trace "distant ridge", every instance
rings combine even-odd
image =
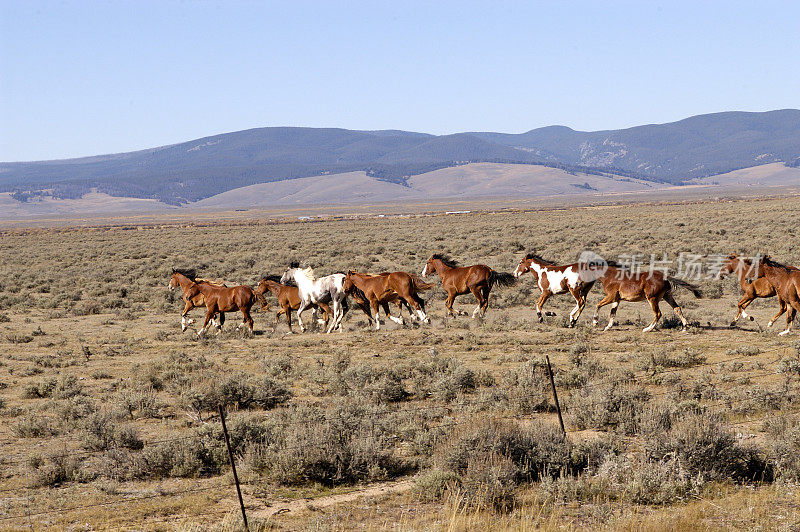
[[[20,202],[39,196],[76,199],[91,191],[122,197],[155,199],[173,205],[194,202],[239,187],[305,177],[363,171],[368,176],[404,186],[410,177],[449,167],[479,162],[536,164],[596,175],[612,174],[654,181],[679,184],[743,168],[777,162],[800,165],[800,110],[788,109],[758,113],[730,112],[701,115],[668,124],[648,125],[612,131],[582,132],[563,126],[549,126],[518,134],[478,132],[438,136],[397,130],[362,131],[333,128],[272,127],[244,130],[136,152],[51,161],[0,163],[0,192],[11,192]]]

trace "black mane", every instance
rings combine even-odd
[[[272,281],[280,284],[281,282],[281,276],[279,275],[268,275],[263,277],[261,280],[264,281]]]
[[[437,259],[447,266],[453,268],[458,266],[458,262],[455,260],[444,254],[436,253],[432,255],[431,259]]]
[[[299,268],[300,266],[300,265],[299,261],[291,261],[289,265],[289,268]]]
[[[527,260],[535,260],[544,264],[552,266],[556,265],[556,262],[543,258],[542,256],[532,252],[528,252],[525,258]]]
[[[761,255],[760,261],[771,266],[776,267],[782,268],[786,270],[794,270],[795,268],[773,260],[772,258],[767,255]]]
[[[197,275],[196,269],[179,269],[173,268],[172,270],[173,274],[178,273],[188,278],[193,282],[195,282]]]

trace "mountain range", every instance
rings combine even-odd
[[[743,168],[778,162],[800,167],[800,110],[787,109],[767,112],[727,112],[701,115],[668,124],[646,125],[625,129],[589,132],[576,131],[564,126],[549,126],[518,134],[471,132],[440,136],[396,130],[366,131],[326,128],[268,127],[222,134],[177,144],[133,152],[62,160],[0,163],[0,192],[10,192],[17,201],[28,201],[38,197],[77,198],[94,191],[120,197],[155,199],[173,205],[191,203],[240,187],[315,176],[365,172],[368,177],[408,187],[413,176],[470,163],[508,163],[543,166],[590,175],[612,175],[652,182],[681,184]]]

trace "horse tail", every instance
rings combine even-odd
[[[672,277],[668,277],[667,280],[675,286],[684,288],[692,292],[696,298],[702,298],[703,296],[702,292],[697,286],[677,278]]]
[[[426,282],[418,276],[414,275],[411,275],[412,280],[414,287],[417,291],[424,291],[429,290],[435,287],[435,283],[430,283]]]
[[[496,284],[499,286],[510,286],[514,285],[517,279],[511,273],[501,272],[497,272],[492,269],[488,279],[489,285],[491,287]]]

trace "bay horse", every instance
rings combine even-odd
[[[275,322],[277,324],[281,315],[285,315],[287,324],[289,329],[289,333],[292,333],[291,311],[299,309],[302,300],[297,286],[287,285],[280,283],[280,276],[272,275],[261,279],[255,290],[255,294],[257,299],[261,305],[262,309],[268,309],[268,305],[263,295],[268,291],[272,293],[277,299],[280,308],[276,311]],[[311,305],[315,316],[318,309],[322,310],[324,323],[327,326],[333,313],[330,307],[327,303],[321,302],[320,303]]]
[[[191,310],[205,305],[205,300],[203,294],[198,292],[193,297],[187,298],[187,289],[194,283],[205,283],[220,287],[226,287],[226,284],[221,280],[216,280],[197,278],[195,270],[178,270],[173,267],[171,277],[168,286],[170,290],[180,287],[182,291],[182,298],[185,302],[185,306],[181,314],[181,323],[182,331],[185,331],[190,324],[194,323],[194,319],[187,318],[187,314]],[[220,313],[212,318],[212,324],[220,330],[224,322],[225,318],[224,313]]]
[[[764,255],[757,263],[755,268],[754,277],[757,278],[762,274],[775,289],[778,297],[789,306],[787,316],[787,329],[778,334],[781,336],[788,334],[791,330],[793,322],[797,312],[800,311],[800,270],[777,262],[773,261],[769,255]]]
[[[342,304],[346,296],[342,286],[346,274],[337,273],[317,279],[312,268],[300,268],[297,263],[291,263],[281,278],[281,283],[285,284],[288,280],[293,279],[298,287],[301,303],[297,310],[298,320],[302,332],[306,330],[301,317],[302,311],[312,304],[317,304],[321,301],[326,302],[330,300],[333,312],[333,319],[326,330],[328,334],[339,327],[344,314]]]
[[[473,319],[480,312],[481,317],[485,316],[488,305],[489,294],[494,285],[505,286],[513,285],[516,279],[512,274],[497,272],[485,265],[480,264],[460,268],[456,262],[443,254],[435,253],[428,260],[422,271],[423,277],[435,272],[439,275],[444,289],[448,294],[445,304],[447,315],[454,317],[453,303],[456,296],[472,293],[479,302],[472,314]],[[460,316],[468,314],[459,310]]]
[[[221,313],[239,310],[243,316],[243,320],[237,329],[247,325],[252,335],[253,331],[253,320],[250,314],[250,310],[256,299],[254,292],[249,286],[242,285],[233,287],[223,287],[213,286],[206,283],[191,283],[184,295],[193,299],[198,293],[203,295],[206,307],[206,316],[202,326],[197,332],[198,337],[203,336],[211,319],[217,312]]]
[[[753,261],[735,254],[730,254],[725,259],[718,275],[721,279],[734,272],[738,277],[741,290],[743,294],[737,305],[737,313],[730,326],[734,326],[740,317],[750,318],[751,322],[754,318],[746,313],[745,309],[757,298],[768,298],[777,295],[776,290],[764,276],[761,271],[761,277],[755,278]],[[779,311],[768,323],[767,327],[772,327],[774,323],[787,309],[787,305],[785,301],[779,298]]]
[[[689,324],[672,294],[673,286],[689,289],[697,299],[702,297],[702,292],[695,286],[685,281],[667,276],[662,271],[633,272],[617,263],[608,261],[603,269],[590,269],[583,274],[590,279],[593,272],[596,279],[601,280],[605,296],[597,305],[593,319],[593,325],[597,327],[600,308],[611,303],[610,319],[604,330],[605,332],[613,326],[617,308],[620,301],[638,301],[647,300],[654,314],[654,319],[642,332],[649,332],[653,330],[662,315],[658,304],[663,298],[672,308],[681,321],[684,331]]]
[[[513,274],[517,279],[529,270],[536,278],[541,294],[536,303],[536,309],[539,323],[543,322],[542,308],[544,304],[551,295],[569,293],[575,298],[576,305],[569,315],[569,326],[573,328],[585,306],[588,294],[595,283],[595,279],[587,279],[582,275],[585,265],[576,263],[560,266],[553,262],[549,261],[534,253],[527,253],[520,261]]]
[[[383,308],[384,312],[389,319],[400,325],[404,325],[402,314],[402,303],[406,304],[413,320],[415,310],[419,319],[426,323],[431,323],[424,310],[425,302],[418,294],[418,292],[431,289],[435,286],[405,272],[385,272],[375,275],[357,272],[350,270],[346,275],[343,287],[346,292],[351,293],[354,287],[358,288],[368,300],[375,314],[374,318],[376,330],[380,330],[379,308]],[[397,319],[390,314],[388,303],[395,301],[401,314]]]

